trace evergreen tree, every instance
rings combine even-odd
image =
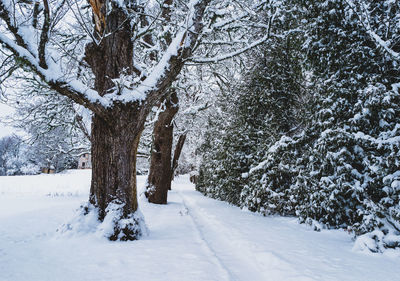
[[[227,112],[227,117],[214,120],[209,124],[215,132],[207,134],[202,150],[204,156],[197,188],[207,194],[219,199],[254,210],[265,210],[263,206],[268,196],[262,190],[266,190],[252,177],[248,178],[248,171],[264,159],[266,151],[277,141],[285,135],[293,135],[301,126],[301,116],[305,113],[298,107],[303,105],[301,101],[304,97],[303,82],[304,81],[301,66],[301,56],[298,32],[293,32],[297,24],[295,14],[289,8],[282,17],[274,23],[275,32],[280,34],[264,49],[252,54],[256,58],[253,69],[244,75],[244,82],[234,87],[235,90],[227,95],[221,97],[228,106],[221,111]],[[277,188],[284,188],[287,179],[285,173],[277,170],[271,170],[275,182],[267,181]],[[232,120],[227,125],[226,120]],[[225,134],[221,133],[223,126]]]
[[[235,110],[230,111],[234,121],[229,127],[229,132],[240,132],[249,138],[224,136],[219,146],[211,147],[217,151],[208,155],[214,156],[207,169],[201,170],[203,177],[208,174],[213,186],[209,192],[214,195],[226,190],[241,194],[239,202],[231,202],[265,214],[297,215],[301,221],[313,224],[315,228],[345,228],[360,237],[356,246],[376,251],[400,246],[399,163],[399,119],[400,115],[399,98],[399,55],[400,46],[398,17],[400,5],[390,1],[310,0],[306,1],[288,1],[286,5],[294,4],[282,18],[282,23],[291,22],[280,26],[286,36],[277,37],[274,45],[265,52],[262,63],[258,65],[253,73],[248,74],[242,91],[244,99],[238,94],[233,103]],[[233,159],[243,159],[236,155],[246,155],[247,162],[239,161],[233,166]],[[205,180],[198,185],[205,187],[211,185]],[[254,126],[254,120],[264,120],[259,125]],[[289,42],[292,48],[286,48],[284,42]],[[223,182],[233,182],[225,188]],[[248,169],[240,178],[238,173]],[[243,144],[250,144],[246,151]],[[220,195],[216,198],[228,200]]]
[[[385,191],[384,178],[398,168],[398,144],[390,140],[398,134],[396,120],[399,113],[397,91],[391,86],[399,82],[399,70],[387,53],[376,45],[365,26],[360,21],[359,16],[347,1],[305,1],[310,12],[305,16],[308,20],[307,44],[308,56],[315,83],[320,86],[314,96],[316,112],[311,125],[307,130],[310,146],[303,154],[303,162],[307,164],[306,169],[299,175],[297,183],[298,194],[307,190],[304,202],[296,207],[297,213],[303,221],[316,221],[330,227],[347,227],[355,231],[358,235],[380,228],[386,235],[395,223],[387,224],[389,206],[388,202],[394,203],[398,195]],[[387,12],[383,2],[374,6],[375,21]],[[396,243],[380,243],[384,246],[395,246]],[[388,159],[392,159],[390,168],[387,164]]]

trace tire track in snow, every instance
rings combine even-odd
[[[197,233],[199,234],[200,238],[209,251],[217,262],[220,267],[222,267],[227,274],[228,275],[228,279],[226,280],[237,281],[241,281],[242,279],[240,278],[228,268],[220,257],[219,257],[214,249],[210,243],[205,237],[204,231],[202,229],[201,225],[202,225],[198,220],[197,216],[193,216],[193,208],[189,208],[186,202],[185,197],[179,189],[178,193],[181,198],[183,206],[186,209],[189,216]],[[246,280],[257,280],[255,279],[250,278]]]
[[[253,243],[241,232],[230,225],[224,224],[221,220],[198,205],[195,199],[190,196],[185,194],[185,191],[178,187],[177,192],[182,199],[183,204],[187,210],[199,234],[204,242],[219,262],[229,274],[230,280],[241,281],[245,281],[250,280],[254,281],[279,280],[297,280],[295,281],[305,280],[309,281],[314,279],[295,270],[290,263],[275,253],[263,250],[257,243]]]
[[[206,252],[208,252],[211,258],[214,262],[224,274],[225,280],[230,281],[239,281],[232,273],[224,264],[213,249],[209,244],[207,240],[206,240],[202,231],[199,227],[199,225],[195,218],[192,216],[186,203],[183,197],[180,192],[179,190],[177,193],[179,196],[181,200],[181,202],[190,219],[193,228],[197,234],[200,242],[201,242]],[[217,280],[220,281],[222,280]]]

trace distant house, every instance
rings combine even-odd
[[[45,174],[53,174],[55,173],[55,169],[52,165],[51,167],[43,167],[41,168],[41,172]]]
[[[87,153],[84,153],[79,156],[78,165],[78,169],[91,169],[92,167],[91,154],[86,152]]]

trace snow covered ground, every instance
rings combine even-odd
[[[388,252],[383,255],[359,253],[352,250],[353,244],[350,236],[342,231],[323,231],[318,233],[303,225],[299,225],[294,218],[264,217],[238,209],[225,203],[206,198],[194,190],[187,177],[181,177],[175,180],[169,196],[169,204],[164,206],[150,205],[140,196],[140,206],[146,220],[150,233],[140,241],[126,242],[110,242],[94,234],[60,235],[55,229],[72,218],[76,209],[87,200],[90,182],[90,171],[71,171],[64,174],[12,177],[0,177],[0,281],[117,280],[172,280],[194,281],[199,280],[239,280],[243,281],[272,280],[400,280],[400,256],[395,252]],[[143,188],[145,177],[139,176],[139,186]]]

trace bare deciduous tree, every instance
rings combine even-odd
[[[113,240],[130,240],[140,238],[142,218],[137,214],[138,204],[136,196],[136,159],[138,143],[146,118],[152,107],[158,105],[171,85],[177,78],[185,63],[213,63],[232,57],[266,41],[270,34],[269,30],[274,16],[274,10],[261,20],[253,20],[258,17],[255,11],[270,1],[245,1],[207,0],[176,1],[116,0],[90,0],[88,6],[86,1],[74,0],[56,1],[52,0],[32,1],[0,0],[0,29],[1,57],[6,60],[2,65],[2,75],[17,68],[28,76],[35,76],[44,82],[52,90],[91,110],[93,114],[91,131],[93,170],[89,202],[98,213],[99,222],[112,215],[114,232],[108,236]],[[267,30],[260,39],[250,33],[252,29]],[[84,57],[79,57],[79,52],[84,53]],[[227,52],[221,56],[221,50]]]

